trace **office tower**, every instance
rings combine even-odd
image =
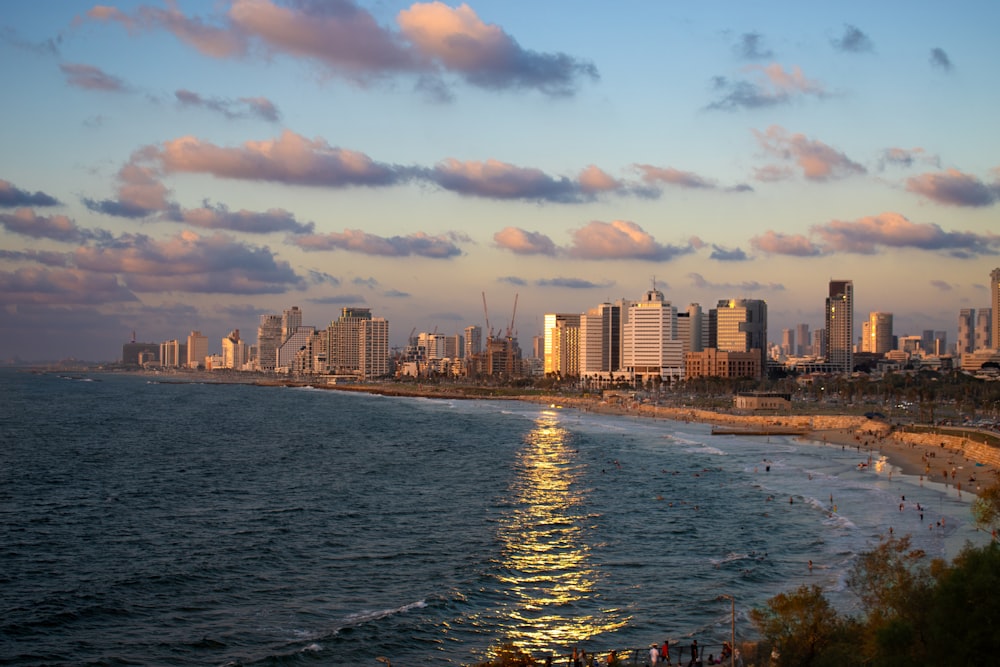
[[[465,327],[465,346],[464,357],[469,358],[478,355],[482,352],[482,328],[477,325]]]
[[[352,375],[364,380],[388,375],[389,353],[389,334],[388,321],[383,318],[373,318],[369,308],[356,308],[344,307],[340,317],[327,328],[327,364],[330,372],[337,375]]]
[[[690,331],[688,339],[683,342],[688,346],[684,348],[684,352],[700,352],[705,349],[705,335],[708,325],[707,318],[701,309],[701,304],[693,303],[689,303],[687,309],[687,315],[690,322]]]
[[[532,358],[543,360],[544,358],[544,335],[536,335],[532,337]]]
[[[186,367],[195,369],[204,365],[205,359],[208,355],[208,338],[199,331],[192,331],[187,338],[187,344]]]
[[[642,381],[666,376],[680,379],[684,378],[684,362],[683,343],[676,338],[676,311],[662,293],[654,288],[647,292],[643,300],[631,303],[628,308],[623,329],[623,366],[637,380]]]
[[[280,343],[287,341],[289,337],[293,335],[302,324],[302,312],[297,305],[283,311],[281,323],[282,330]]]
[[[940,330],[935,330],[933,338],[933,354],[940,356],[947,354],[947,341],[946,339],[947,335],[946,331]]]
[[[826,362],[837,368],[842,372],[849,373],[853,371],[853,280],[831,280],[829,284],[829,295],[826,300],[825,307],[826,341]]]
[[[813,339],[811,354],[815,357],[820,358],[825,358],[826,354],[826,329],[818,329],[813,331],[812,339]]]
[[[234,329],[227,337],[221,338],[222,352],[223,368],[229,369],[242,370],[247,361],[247,352],[245,342],[240,339],[240,333],[238,329]]]
[[[426,360],[436,359],[442,359],[446,357],[445,340],[446,336],[444,334],[421,332],[417,337],[417,343],[418,347],[423,347],[426,352]]]
[[[978,309],[977,314],[975,334],[975,350],[986,349],[990,349],[992,344],[992,329],[993,309],[988,307]]]
[[[935,332],[932,330],[922,330],[921,337],[921,348],[925,354],[933,354],[935,347]]]
[[[795,356],[804,356],[809,354],[811,346],[810,341],[811,335],[809,325],[805,323],[796,324],[796,335],[797,347],[795,351]]]
[[[308,347],[311,339],[315,332],[315,327],[311,326],[303,326],[299,325],[284,341],[278,348],[276,354],[276,371],[285,373],[292,372],[295,368],[298,354],[302,349]],[[303,362],[299,360],[300,365]]]
[[[161,365],[165,367],[177,367],[181,365],[181,347],[178,340],[175,339],[161,343],[159,356]]]
[[[868,317],[862,324],[862,339],[861,352],[884,354],[893,349],[893,313],[870,312]]]
[[[975,349],[975,309],[968,308],[964,308],[960,310],[958,321],[958,337],[956,343],[956,352],[959,354],[972,353]]]
[[[996,268],[990,273],[991,281],[990,289],[992,314],[991,321],[991,327],[992,335],[990,349],[1000,350],[1000,268]]]
[[[760,373],[765,375],[767,366],[767,305],[765,301],[757,299],[732,299],[728,300],[720,300],[714,310],[716,335],[715,348],[721,351],[734,352],[744,352],[757,351],[760,358]]]
[[[275,314],[260,315],[260,321],[257,334],[257,355],[256,368],[261,371],[274,371],[277,363],[277,351],[282,341],[282,317]]]
[[[543,318],[544,328],[543,333],[545,338],[544,349],[544,373],[566,377],[579,375],[579,334],[581,315],[577,314],[557,313],[546,313]]]
[[[787,328],[782,330],[782,338],[781,351],[783,355],[788,356],[795,354],[796,345],[795,330]]]

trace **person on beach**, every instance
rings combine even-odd
[[[655,667],[659,663],[660,657],[658,646],[654,642],[649,649],[650,666]]]
[[[664,640],[660,652],[661,660],[668,665],[672,664],[671,663],[669,648],[669,640]],[[994,530],[994,540],[996,535]]]
[[[694,639],[690,647],[690,652],[691,656],[687,667],[696,667],[700,665],[699,650],[698,644],[696,639]]]

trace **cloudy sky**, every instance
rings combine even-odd
[[[988,306],[989,271],[1000,264],[999,2],[925,0],[829,3],[632,1],[572,3],[474,0],[469,4],[383,0],[260,0],[93,3],[7,0],[0,15],[0,85],[4,89],[0,151],[0,357],[119,359],[123,341],[183,338],[194,328],[208,335],[212,352],[231,328],[255,343],[259,315],[299,305],[306,323],[324,327],[345,306],[366,306],[390,321],[393,345],[402,345],[411,329],[452,333],[484,321],[483,292],[494,330],[513,326],[526,346],[548,312],[581,312],[603,301],[640,297],[654,282],[676,306],[742,297],[767,300],[771,341],[801,321],[818,329],[829,279],[854,279],[858,321],[871,310],[893,311],[897,335],[944,328],[953,342],[959,308]]]

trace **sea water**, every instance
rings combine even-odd
[[[801,584],[819,584],[846,613],[858,610],[846,582],[855,558],[888,534],[907,535],[930,556],[952,558],[965,543],[989,540],[971,524],[970,495],[932,479],[905,476],[897,470],[860,450],[784,437],[713,436],[707,425],[599,414],[516,401],[397,398],[326,390],[174,382],[176,376],[35,374],[0,371],[0,662],[7,664],[276,664],[375,665],[378,656],[398,665],[466,664],[485,659],[501,644],[513,644],[541,655],[640,647],[668,639],[716,646],[729,637],[733,600],[738,638],[752,633],[747,611]]]

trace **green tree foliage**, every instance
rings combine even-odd
[[[1000,546],[993,543],[984,548],[966,547],[949,568],[941,572],[926,609],[928,618],[930,663],[945,665],[969,665],[991,663],[1000,653],[1000,552]]]
[[[753,609],[749,615],[760,632],[776,650],[776,667],[783,667],[848,665],[853,648],[851,640],[853,621],[841,619],[824,596],[819,586],[802,586],[791,593],[782,593],[768,600],[766,609]]]
[[[997,528],[1000,523],[1000,480],[992,485],[982,490],[974,502],[972,510],[974,519],[979,527],[988,530]]]

